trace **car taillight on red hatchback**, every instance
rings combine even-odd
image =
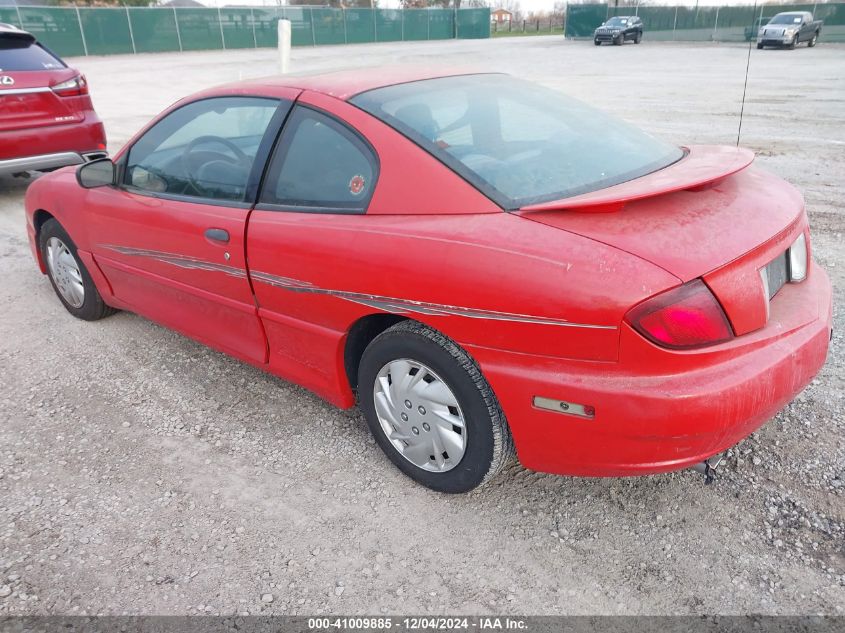
[[[625,320],[638,332],[657,345],[673,349],[685,349],[712,345],[729,340],[734,337],[732,328],[721,306],[705,283],[699,278],[684,285],[665,292],[642,303],[630,310]]]
[[[51,88],[54,93],[62,97],[66,97],[87,95],[89,93],[87,81],[83,75],[80,75],[69,80],[53,86]]]

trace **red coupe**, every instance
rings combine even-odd
[[[85,77],[76,70],[69,67],[51,51],[36,41],[34,36],[7,24],[0,23],[0,175],[47,170],[69,165],[76,165],[106,156],[106,140],[103,125],[94,110]]]
[[[118,309],[133,311],[315,392],[341,408],[359,403],[381,448],[400,470],[427,487],[446,492],[467,491],[491,478],[515,450],[524,467],[569,475],[615,476],[665,472],[701,464],[750,434],[793,398],[825,363],[832,323],[830,282],[811,257],[807,217],[801,195],[787,183],[751,165],[753,153],[733,147],[675,147],[548,89],[498,74],[435,75],[403,69],[249,81],[208,90],[175,104],[144,129],[115,157],[48,175],[31,185],[25,201],[33,253],[67,309],[77,317],[94,321]]]

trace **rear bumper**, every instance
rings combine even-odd
[[[68,165],[80,164],[96,157],[105,156],[106,142],[105,132],[102,124],[96,115],[90,114],[83,122],[70,124],[0,132],[0,174],[16,173],[29,170],[40,170],[53,169]]]
[[[814,264],[807,281],[787,288],[773,300],[772,317],[767,327],[701,354],[660,350],[623,325],[621,336],[622,354],[618,363],[588,363],[470,348],[496,393],[508,419],[520,460],[527,468],[550,473],[584,476],[621,476],[660,473],[689,467],[736,444],[771,418],[808,384],[825,362],[831,331],[831,289],[826,274]],[[595,417],[591,419],[533,408],[534,395],[595,407]]]
[[[14,159],[0,160],[0,174],[11,174],[28,171],[35,171],[53,169],[65,166],[82,164],[86,161],[81,154],[74,152],[62,152],[58,153],[48,154],[33,156],[28,156]]]

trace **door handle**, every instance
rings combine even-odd
[[[216,242],[224,243],[228,243],[230,238],[229,233],[225,229],[213,228],[207,228],[204,233],[205,237],[210,240]]]

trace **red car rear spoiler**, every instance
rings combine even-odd
[[[527,213],[539,211],[568,210],[583,212],[603,213],[619,211],[629,202],[684,190],[693,190],[714,185],[725,178],[746,168],[754,161],[754,153],[750,150],[736,147],[699,145],[686,148],[687,155],[668,167],[639,178],[601,190],[558,200],[523,207],[518,211]]]

